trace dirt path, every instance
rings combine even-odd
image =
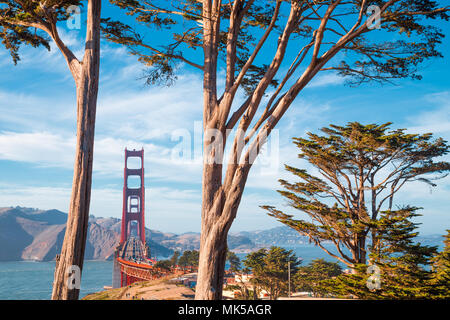
[[[171,283],[168,278],[163,278],[157,280],[138,282],[123,288],[105,290],[85,296],[82,300],[193,300],[195,294],[193,290],[183,285]]]

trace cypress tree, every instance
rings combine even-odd
[[[369,265],[359,264],[355,269],[357,273],[342,275],[327,283],[327,289],[331,292],[343,296],[351,296],[361,299],[428,299],[434,297],[430,285],[432,274],[431,268],[432,258],[437,253],[437,246],[428,246],[415,242],[417,235],[417,223],[412,222],[413,218],[419,216],[415,211],[419,208],[407,207],[399,210],[383,212],[378,224],[377,247],[371,248]]]
[[[450,163],[438,159],[449,152],[450,146],[441,138],[434,139],[432,134],[408,134],[405,129],[390,130],[391,123],[366,125],[352,121],[344,126],[331,125],[320,130],[323,134],[308,133],[308,138],[294,138],[294,143],[299,149],[299,158],[304,159],[316,169],[317,174],[304,169],[286,165],[286,169],[296,177],[297,181],[291,182],[279,180],[284,189],[278,191],[288,202],[291,207],[308,215],[309,219],[298,219],[271,206],[263,206],[271,216],[305,236],[328,254],[354,270],[358,264],[367,264],[367,255],[369,244],[375,246],[377,227],[382,211],[393,211],[395,197],[404,185],[416,181],[424,182],[432,187],[436,186],[436,180],[446,176],[450,169]],[[331,242],[335,248],[322,246],[326,242]]]
[[[445,246],[443,250],[432,259],[433,263],[433,271],[432,278],[430,282],[431,287],[432,297],[438,299],[450,299],[450,228],[444,237],[444,242]]]
[[[241,268],[241,262],[239,258],[234,252],[230,251],[228,251],[227,254],[227,260],[230,266],[229,269],[232,272],[238,272]]]
[[[251,282],[259,289],[265,290],[269,295],[269,300],[275,300],[282,294],[288,292],[288,285],[289,271],[293,274],[295,274],[298,266],[301,262],[291,250],[287,250],[280,247],[272,247],[268,250],[264,248],[249,254],[243,262],[245,267],[252,272],[253,276]]]
[[[55,269],[52,294],[52,300],[78,300],[80,289],[68,287],[72,267],[77,266],[82,274],[86,242],[91,194],[95,125],[98,88],[99,84],[101,1],[97,0],[82,1],[72,0],[24,1],[6,0],[0,2],[0,45],[9,51],[15,65],[20,61],[19,50],[22,46],[43,47],[50,51],[50,42],[53,41],[61,53],[73,78],[76,89],[76,106],[77,122],[75,156],[72,188],[65,234],[60,256],[58,255]],[[60,33],[61,24],[72,20],[71,12],[76,8],[81,11],[83,3],[87,4],[86,36],[84,42],[85,48],[79,60],[74,52],[70,49]],[[39,63],[32,58],[32,62]]]
[[[342,272],[341,266],[337,263],[325,261],[324,259],[314,259],[309,265],[305,266],[301,266],[295,276],[296,289],[301,291],[305,291],[312,292],[315,297],[324,296],[327,292],[322,283],[327,280],[340,275]]]

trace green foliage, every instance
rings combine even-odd
[[[411,221],[414,217],[420,216],[414,212],[418,209],[409,207],[394,212],[388,211],[383,213],[378,224],[380,230],[377,234],[377,247],[371,249],[370,263],[378,267],[379,271],[380,287],[370,290],[367,284],[371,276],[373,280],[374,274],[368,273],[367,265],[358,265],[355,274],[342,275],[328,282],[328,291],[336,294],[346,296],[350,295],[362,299],[427,299],[434,298],[432,281],[431,260],[436,253],[436,247],[426,246],[414,241],[418,234],[415,230],[418,224]]]
[[[358,84],[370,81],[384,82],[407,77],[414,79],[422,79],[417,68],[424,60],[435,57],[443,57],[436,47],[442,42],[444,35],[440,29],[432,25],[425,24],[425,19],[435,19],[448,20],[447,9],[440,7],[436,1],[399,0],[390,5],[381,18],[381,30],[376,37],[370,37],[364,32],[351,40],[342,48],[347,59],[334,63],[328,70],[337,70],[340,75],[347,77],[349,84]],[[119,28],[114,28],[105,20],[103,31],[109,40],[127,45],[131,53],[138,56],[140,61],[151,68],[148,74],[147,83],[156,83],[171,84],[176,78],[176,63],[183,62],[202,68],[200,64],[193,63],[186,58],[203,45],[203,11],[202,2],[193,0],[164,1],[109,0],[135,19],[136,24],[130,34],[131,27],[123,25]],[[257,45],[262,30],[267,30],[277,6],[281,3],[281,10],[288,11],[286,7],[296,5],[301,13],[290,31],[295,47],[301,48],[313,39],[318,25],[315,20],[306,18],[324,13],[320,10],[329,5],[330,1],[299,2],[295,1],[274,1],[258,0],[254,1],[238,1],[236,13],[233,17],[231,3],[222,3],[217,19],[221,20],[220,27],[217,31],[216,42],[218,61],[231,62],[235,77],[252,54],[251,49]],[[371,0],[365,2],[365,8],[361,8],[361,1],[343,2],[338,5],[336,11],[341,13],[328,22],[325,37],[326,41],[322,45],[323,51],[330,49],[336,42],[336,35],[342,35],[352,28],[358,18],[360,10],[364,13],[371,4],[383,7],[385,1]],[[253,63],[241,84],[247,96],[252,93],[268,68],[263,62]],[[143,32],[137,33],[142,25],[153,31],[169,30],[172,37],[168,41],[158,44],[143,40]],[[230,42],[231,20],[239,27],[238,37],[234,41],[236,48],[236,58],[227,61],[227,46]],[[275,21],[271,48],[276,46],[275,40],[283,33],[286,18],[279,14]],[[272,79],[270,83],[276,87],[278,80]],[[134,41],[122,41],[131,35]],[[394,37],[388,33],[398,33]],[[382,39],[395,39],[389,41]]]
[[[174,253],[170,259],[162,260],[158,261],[155,265],[156,268],[160,268],[165,270],[169,270],[177,265],[183,268],[188,267],[197,267],[198,265],[198,258],[199,252],[194,250],[192,251],[187,250],[182,253],[184,254],[180,256],[180,252],[176,251]]]
[[[165,270],[170,270],[175,267],[178,263],[178,260],[180,253],[177,251],[176,250],[170,259],[162,260],[158,261],[155,265],[156,268],[159,268]]]
[[[134,16],[138,24],[134,29],[129,25],[108,19],[103,19],[102,30],[107,40],[125,45],[129,48],[131,54],[138,56],[138,60],[145,65],[150,67],[145,76],[147,84],[172,85],[177,78],[176,71],[178,63],[183,62],[199,67],[200,66],[187,60],[184,53],[189,50],[196,50],[202,47],[202,28],[200,24],[202,17],[202,4],[196,0],[180,1],[174,1],[169,5],[163,1],[110,0],[111,3],[126,11],[127,15]],[[270,22],[270,18],[274,8],[274,1],[263,1],[259,4],[253,4],[241,24],[241,34],[237,42],[238,49],[236,63],[237,70],[243,66],[249,57],[249,43],[255,44],[255,40],[250,31],[266,28]],[[137,32],[138,25],[143,25],[151,29],[159,30],[168,29],[172,30],[172,42],[156,47],[154,43],[147,43],[141,33]],[[267,65],[252,65],[242,84],[243,89],[248,93],[252,92],[267,69]],[[227,42],[227,31],[221,30],[218,38],[217,45],[224,62]],[[230,19],[230,7],[223,5],[221,15],[223,19]],[[182,32],[178,32],[180,24],[183,26]],[[276,85],[277,81],[273,80],[271,85]]]
[[[170,261],[171,266],[176,266],[178,264],[178,260],[180,255],[180,252],[176,251],[175,251],[173,255],[169,261]]]
[[[450,163],[434,160],[448,153],[449,145],[441,138],[433,139],[432,133],[422,134],[408,134],[405,129],[393,130],[389,127],[392,123],[364,125],[353,121],[345,126],[332,125],[321,129],[324,135],[308,133],[308,139],[294,137],[294,142],[300,150],[299,157],[314,167],[320,176],[313,175],[305,170],[286,165],[286,170],[295,175],[298,181],[293,183],[283,180],[279,180],[285,190],[278,191],[288,202],[291,207],[308,214],[310,220],[299,220],[271,206],[262,206],[275,218],[306,236],[315,244],[350,267],[360,263],[365,264],[367,251],[366,241],[369,236],[376,240],[377,221],[381,210],[392,210],[394,203],[394,197],[403,185],[412,181],[423,181],[432,187],[437,185],[433,182],[443,177],[450,171]],[[324,240],[333,241],[337,252],[329,251],[321,245]]]
[[[347,46],[345,51],[351,55],[358,54],[365,54],[366,59],[358,59],[354,61],[352,66],[343,60],[336,69],[343,76],[349,76],[349,83],[353,85],[371,81],[383,82],[395,79],[408,77],[419,80],[423,78],[418,72],[418,67],[425,59],[443,56],[437,49],[437,45],[441,43],[444,36],[439,28],[432,25],[423,25],[423,19],[440,19],[448,21],[449,17],[445,8],[439,8],[439,3],[435,1],[427,1],[406,0],[395,2],[382,17],[380,26],[382,30],[388,33],[395,33],[406,38],[376,43],[370,42],[368,38],[364,36],[357,39]],[[374,4],[382,8],[384,1],[375,1],[367,1],[367,7]],[[396,54],[386,58],[385,53],[391,50],[395,50]],[[421,16],[412,14],[419,12],[425,13]]]
[[[368,266],[364,264],[358,264],[354,266],[352,274],[342,274],[339,276],[334,278],[323,280],[320,284],[321,292],[335,297],[344,298],[356,298],[368,300],[374,300],[380,298],[377,291],[371,290],[367,287],[367,282],[370,281],[369,277],[373,274],[368,272]]]
[[[154,267],[157,268],[165,270],[170,270],[172,266],[171,261],[169,260],[161,260],[157,262]]]
[[[195,250],[187,250],[185,251],[184,251],[180,258],[178,260],[178,265],[182,267],[198,267],[199,252]]]
[[[227,251],[227,261],[229,262],[230,266],[229,270],[232,272],[236,272],[240,271],[241,267],[241,263],[239,258],[235,253],[231,251]]]
[[[43,46],[50,51],[49,40],[49,34],[52,35],[52,26],[56,26],[57,21],[65,21],[70,17],[67,8],[73,5],[82,6],[82,1],[66,0],[32,1],[16,1],[6,0],[0,2],[0,36],[2,43],[9,52],[15,64],[20,60],[19,50],[22,45],[29,45],[33,47]]]
[[[323,259],[315,259],[308,265],[299,267],[297,272],[295,275],[295,283],[297,290],[302,291],[312,292],[315,297],[319,297],[323,296],[328,292],[324,288],[322,284],[324,281],[340,275],[342,273],[342,269],[338,263],[330,262],[326,261]]]
[[[381,297],[391,299],[406,299],[429,298],[429,282],[431,275],[429,268],[431,264],[431,259],[436,252],[437,248],[423,245],[414,241],[418,234],[416,230],[418,224],[410,221],[415,217],[420,215],[414,212],[418,209],[409,207],[393,212],[384,212],[379,224],[380,231],[377,234],[377,247],[372,250],[371,259],[381,270]]]
[[[444,237],[444,242],[445,246],[443,250],[432,259],[433,265],[433,272],[431,280],[431,287],[432,297],[438,299],[450,299],[450,230],[447,230],[447,233]]]
[[[268,250],[263,248],[255,252],[250,253],[243,262],[248,271],[250,271],[253,275],[251,282],[258,287],[268,292],[270,299],[275,300],[282,294],[287,292],[288,286],[288,263],[290,263],[290,268],[291,274],[295,274],[301,262],[291,250],[286,250],[280,247],[272,247]]]

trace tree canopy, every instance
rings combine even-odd
[[[52,39],[63,54],[76,81],[78,80],[81,67],[80,62],[76,57],[73,52],[69,49],[61,38],[57,26],[58,22],[67,21],[74,12],[68,9],[73,6],[83,7],[83,1],[69,0],[33,1],[28,0],[20,1],[15,1],[7,0],[5,1],[0,1],[0,35],[2,39],[2,43],[9,52],[14,63],[20,62],[19,48],[24,45],[30,45],[34,47],[43,46],[50,51],[50,42]]]
[[[367,248],[366,239],[371,235],[373,247],[376,239],[377,221],[380,212],[384,210],[394,211],[394,197],[405,184],[414,181],[420,181],[436,187],[434,181],[445,176],[450,170],[450,163],[440,160],[440,157],[448,153],[450,146],[441,138],[434,139],[432,134],[408,134],[405,129],[390,129],[391,123],[365,125],[355,122],[343,126],[332,125],[321,129],[323,135],[308,133],[308,138],[294,138],[294,144],[300,149],[299,158],[304,159],[319,174],[311,174],[312,170],[301,169],[286,165],[286,170],[292,173],[298,180],[292,183],[285,180],[278,180],[285,189],[278,191],[288,201],[289,206],[307,214],[311,220],[295,219],[293,215],[284,213],[272,206],[263,206],[270,215],[304,235],[308,236],[310,240],[332,256],[351,267],[359,263],[366,263]],[[335,246],[337,252],[332,252],[322,245],[324,241],[331,241]]]
[[[236,272],[240,271],[241,267],[241,262],[239,258],[234,252],[230,251],[228,251],[227,254],[227,261],[228,261],[230,266],[229,269],[232,272]]]
[[[327,261],[323,259],[315,259],[310,263],[306,266],[300,266],[295,276],[295,285],[297,290],[302,291],[312,292],[315,297],[319,297],[324,295],[328,292],[323,289],[322,282],[324,281],[340,275],[342,273],[342,269],[340,265],[336,263]]]
[[[291,274],[295,274],[299,265],[301,264],[301,260],[298,259],[292,250],[287,250],[280,247],[272,247],[269,249],[261,249],[255,252],[250,253],[243,262],[244,266],[252,273],[253,277],[250,281],[258,287],[268,293],[270,299],[275,300],[282,294],[287,292],[288,288],[289,269]]]
[[[158,268],[166,270],[171,270],[169,269],[174,268],[178,265],[178,261],[180,256],[180,252],[176,251],[175,251],[170,259],[160,260],[155,264],[155,268]]]
[[[380,231],[377,235],[380,246],[371,250],[369,266],[377,266],[372,271],[364,264],[357,265],[357,274],[345,274],[329,281],[327,287],[329,291],[339,295],[354,296],[360,299],[424,299],[437,298],[434,286],[431,281],[433,276],[431,268],[432,258],[437,252],[437,247],[424,245],[417,241],[418,232],[416,231],[418,223],[411,221],[418,216],[414,207],[406,207],[400,210],[383,212],[379,225]]]
[[[431,290],[433,297],[440,299],[450,299],[450,230],[447,230],[447,233],[444,237],[444,249],[435,256],[432,260],[432,268],[433,272],[431,282],[432,289]]]
[[[182,267],[198,267],[198,264],[199,252],[195,250],[187,250],[183,252],[183,253],[178,259],[178,265]]]
[[[202,1],[191,0],[183,1],[157,1],[109,0],[134,18],[139,24],[155,30],[170,30],[172,36],[164,43],[156,43],[145,38],[146,32],[141,28],[116,21],[104,20],[103,28],[106,38],[114,42],[126,45],[134,56],[149,67],[147,83],[172,83],[176,78],[176,65],[182,62],[199,69],[204,67],[193,53],[202,48],[205,35],[203,31],[205,13],[214,11],[214,19],[225,22],[213,29],[218,57],[216,62],[224,64],[234,72],[228,76],[237,79],[241,75],[240,84],[247,94],[252,94],[263,77],[273,65],[254,59],[253,53],[257,53],[265,42],[271,41],[269,35],[278,38],[278,45],[289,41],[296,44],[298,54],[293,61],[286,77],[291,77],[308,52],[312,53],[313,60],[327,60],[337,46],[346,52],[346,59],[337,61],[325,70],[334,70],[344,76],[352,76],[351,83],[355,84],[373,80],[382,82],[405,77],[420,79],[417,68],[424,59],[442,56],[437,48],[444,35],[435,25],[425,25],[423,19],[441,19],[448,21],[447,8],[441,7],[438,1],[424,1],[402,0],[392,1],[370,0],[337,1],[323,0],[269,1],[241,0],[225,2],[217,1],[202,5]],[[369,21],[373,11],[368,9],[375,5],[380,9],[380,27],[383,32],[400,34],[404,38],[390,41],[383,41],[390,36],[372,37],[365,34],[372,30]],[[274,86],[285,82],[281,79],[272,78],[269,83]]]

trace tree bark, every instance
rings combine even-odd
[[[198,273],[195,299],[206,300],[218,300],[222,299],[222,291],[227,248],[227,240],[228,232],[236,215],[240,203],[251,165],[247,163],[239,166],[234,176],[233,183],[224,190],[221,184],[211,202],[203,202],[202,207],[202,215],[201,236]],[[203,192],[209,189],[210,184],[216,184],[218,180],[216,176],[221,175],[221,171],[215,169],[214,174],[208,174],[211,169],[211,165],[204,164],[204,169]],[[212,203],[212,207],[208,205]]]
[[[205,237],[206,241],[201,241],[198,275],[195,298],[202,300],[218,300],[222,299],[223,272],[221,272],[225,267],[227,244],[227,236],[228,232],[220,232],[220,230],[207,230],[205,224],[202,222],[202,238]]]
[[[101,0],[89,0],[88,5],[88,11],[85,53],[78,75],[72,72],[75,80],[77,94],[77,137],[73,180],[71,197],[65,235],[61,253],[55,269],[52,297],[55,300],[78,300],[80,290],[76,288],[70,289],[68,285],[70,268],[77,265],[82,272],[88,225],[89,211],[92,177],[92,171],[94,144],[95,121],[99,76],[100,50],[100,24]]]

